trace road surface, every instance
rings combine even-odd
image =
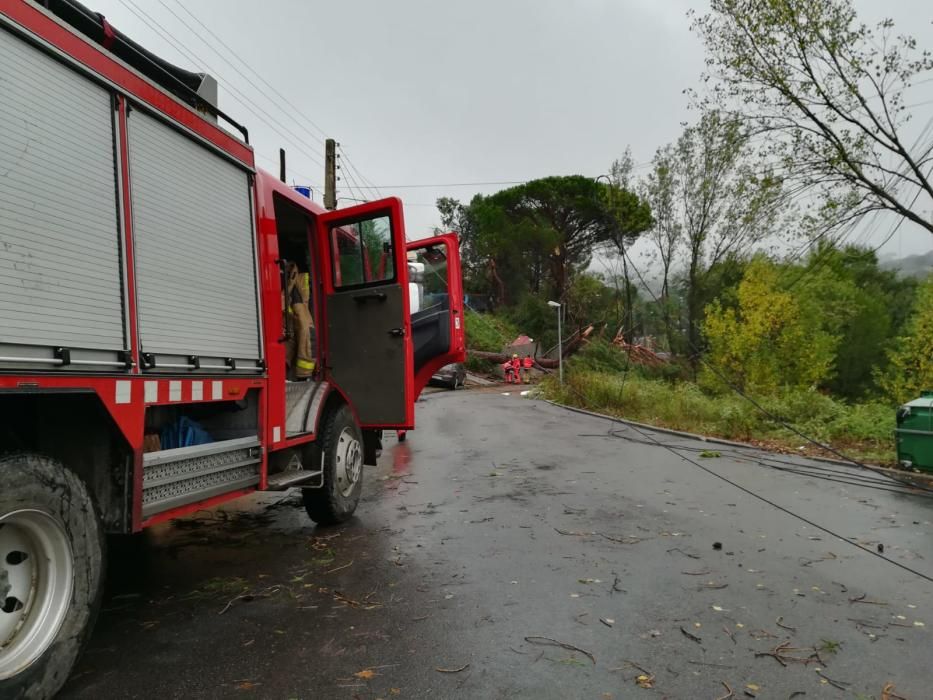
[[[435,393],[417,404],[418,427],[403,444],[390,439],[378,467],[369,470],[357,519],[342,528],[315,530],[292,494],[261,494],[154,529],[113,547],[107,598],[90,646],[63,693],[67,698],[652,698],[746,698],[880,698],[888,682],[905,698],[930,698],[933,685],[933,584],[851,544],[854,543],[933,577],[933,502],[925,497],[833,482],[761,466],[752,452],[713,447],[721,456],[698,456],[711,445],[657,434],[657,439],[688,449],[683,454],[794,514],[764,503],[626,428],[611,436],[612,423],[540,402],[488,390]],[[794,517],[800,515],[849,539],[838,539]]]

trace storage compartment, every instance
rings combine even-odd
[[[146,409],[145,432],[149,452],[248,437],[256,437],[258,433],[258,413],[259,391],[249,391],[243,400],[235,401],[151,406]],[[191,439],[184,439],[181,435],[189,435]]]
[[[139,337],[145,371],[262,371],[251,186],[248,172],[202,144],[139,109],[132,109],[128,118],[129,158],[133,215]]]
[[[254,486],[259,482],[261,451],[258,435],[258,413],[259,391],[250,391],[243,401],[160,406],[147,408],[143,462],[143,517],[239,489]]]
[[[33,370],[51,369],[110,370],[126,368],[126,339],[114,135],[112,94],[2,27],[0,30],[0,227],[0,367]]]

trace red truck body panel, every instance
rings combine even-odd
[[[11,31],[110,91],[113,98],[118,201],[122,216],[120,235],[125,296],[128,367],[79,371],[0,369],[0,394],[43,396],[77,393],[94,394],[112,419],[132,455],[129,527],[132,531],[267,487],[269,454],[315,440],[317,428],[291,435],[286,432],[286,347],[281,331],[283,324],[283,292],[280,273],[279,230],[274,202],[283,200],[317,224],[309,230],[311,251],[323,286],[313,294],[315,320],[324,320],[323,298],[340,290],[335,288],[334,261],[328,236],[321,233],[329,220],[389,211],[394,221],[398,259],[404,261],[405,250],[401,203],[395,198],[329,213],[269,174],[255,169],[253,149],[192,109],[87,38],[75,32],[36,4],[22,0],[4,3],[0,11],[0,32]],[[263,366],[251,376],[229,372],[146,372],[140,350],[137,277],[128,114],[135,108],[150,112],[196,142],[251,173],[258,294]],[[181,407],[220,402],[241,402],[252,392],[258,396],[257,417],[261,459],[258,483],[149,515],[143,515],[143,448],[147,409],[163,406]],[[456,238],[450,233],[427,242],[447,247],[452,264],[450,293],[455,302],[457,321],[451,320],[451,337],[458,339],[452,353],[423,367],[416,375],[405,367],[404,389],[407,407],[404,419],[389,423],[371,422],[363,428],[414,428],[414,400],[437,367],[463,355],[462,293]],[[328,395],[336,392],[355,411],[354,400],[331,374],[332,358],[327,358],[328,324],[319,321],[317,343],[322,398],[313,407],[312,424],[316,427]],[[403,319],[402,343],[408,358],[412,353],[408,321]],[[377,264],[367,257],[367,275],[384,272],[387,260],[383,257]],[[397,265],[397,284],[407,289],[406,265]],[[408,315],[408,296],[403,296],[403,311]]]

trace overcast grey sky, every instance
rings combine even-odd
[[[477,192],[493,192],[501,186],[451,187],[398,187],[402,185],[513,181],[558,174],[600,175],[630,144],[637,163],[647,162],[657,147],[678,137],[681,122],[692,119],[682,90],[696,85],[704,57],[700,44],[689,30],[688,9],[705,10],[706,0],[402,0],[340,1],[296,0],[82,0],[140,43],[181,66],[213,73],[221,83],[221,108],[248,126],[260,166],[276,172],[278,147],[287,148],[290,180],[322,187],[322,134],[310,122],[339,141],[360,174],[384,194],[402,196],[410,238],[425,237],[439,222],[433,201],[447,194],[467,201]],[[925,0],[855,0],[863,20],[873,23],[887,15],[924,46],[933,48],[933,7]],[[906,254],[933,250],[930,235],[904,226],[881,253]],[[196,17],[296,108],[284,103],[196,22]],[[358,197],[362,182],[349,177],[346,162],[340,197]],[[893,223],[883,219],[864,235],[867,240],[881,242]],[[933,85],[918,86],[906,102],[933,100]],[[916,108],[915,120],[924,123],[933,115],[933,103]],[[233,88],[254,102],[244,105]]]

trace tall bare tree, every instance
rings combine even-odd
[[[610,175],[598,177],[605,178],[609,181],[604,189],[606,206],[612,224],[610,232],[606,240],[609,252],[618,256],[622,262],[624,306],[620,331],[627,340],[631,340],[635,330],[633,286],[629,271],[628,252],[640,235],[649,230],[653,223],[651,208],[645,199],[636,193],[632,179],[634,163],[630,147],[627,147],[622,157],[614,160],[610,167]]]
[[[686,249],[686,294],[688,343],[694,364],[700,345],[700,326],[703,299],[701,286],[706,272],[730,255],[740,255],[772,235],[783,222],[786,199],[782,181],[770,173],[754,167],[748,136],[739,121],[713,111],[704,114],[698,123],[687,127],[673,147],[670,163],[673,171],[670,177],[675,183],[676,210]]]
[[[657,250],[661,265],[662,275],[661,300],[666,303],[669,298],[669,283],[671,268],[681,244],[683,230],[682,223],[677,214],[677,193],[680,187],[679,176],[673,146],[667,145],[657,150],[651,164],[651,169],[640,185],[640,195],[648,204],[652,213],[654,222],[648,233],[649,240]]]
[[[869,212],[888,210],[933,234],[933,221],[924,213],[933,203],[930,173],[933,156],[933,118],[923,127],[907,128],[913,114],[907,95],[933,68],[931,51],[919,49],[913,37],[895,33],[893,21],[887,19],[874,28],[859,22],[851,0],[711,0],[711,13],[693,17],[692,27],[705,44],[707,70],[703,78],[712,89],[696,101],[738,114],[764,145],[762,151],[813,205],[813,219],[830,227],[854,221]]]

